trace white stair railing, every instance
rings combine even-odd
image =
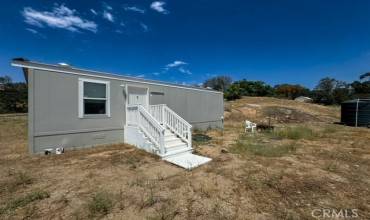
[[[164,104],[159,104],[157,105],[150,105],[149,111],[152,116],[159,121],[162,125],[163,123],[163,114],[164,116],[163,112],[164,106],[167,106]]]
[[[192,126],[185,120],[176,113],[166,105],[165,104],[161,104],[159,105],[151,105],[150,108],[150,112],[153,116],[154,117],[166,127],[167,127],[184,141],[187,143],[188,147],[192,147],[192,143],[191,130]]]
[[[141,131],[145,133],[145,134],[151,141],[159,151],[161,155],[162,154],[165,154],[164,137],[165,128],[142,106],[140,105],[133,105],[127,107],[127,121],[129,125],[137,125]]]

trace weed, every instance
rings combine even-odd
[[[316,136],[316,135],[313,131],[313,130],[307,127],[299,126],[295,126],[293,127],[287,127],[275,130],[271,132],[272,136],[274,137],[278,137],[283,138],[296,140],[303,139],[310,139]]]
[[[333,172],[337,171],[338,167],[338,165],[336,161],[332,162],[331,162],[327,164],[324,168],[324,170],[331,172]]]
[[[266,143],[258,143],[254,142],[255,138],[251,137],[250,140],[243,135],[238,140],[232,147],[231,152],[243,155],[249,154],[258,155],[256,156],[274,157],[278,157],[283,156],[290,153],[294,153],[296,150],[296,145],[294,142],[289,144],[274,145]]]
[[[129,164],[129,165],[131,169],[135,169],[137,168],[137,164],[140,160],[138,157],[134,156],[128,156],[126,160],[127,164]]]
[[[176,202],[172,200],[168,200],[165,202],[160,204],[155,210],[156,210],[156,214],[147,218],[147,219],[154,220],[167,220],[174,219],[177,214],[178,216],[179,212],[175,206]]]
[[[326,125],[322,132],[328,134],[334,133],[338,131],[336,126],[332,125],[328,125],[327,127]]]
[[[92,199],[88,204],[88,208],[91,216],[95,216],[99,215],[101,216],[106,215],[110,212],[113,207],[112,195],[104,191],[103,191],[95,194]]]
[[[33,183],[33,178],[30,176],[25,172],[18,172],[16,175],[16,177],[14,183],[18,186],[22,185],[23,186],[28,185]]]
[[[15,192],[18,187],[24,187],[33,183],[34,179],[25,172],[17,172],[13,173],[9,172],[8,176],[13,176],[12,180],[10,181],[6,184],[6,188],[11,192]]]
[[[155,204],[160,201],[159,197],[155,195],[154,194],[154,190],[156,183],[155,181],[148,181],[147,186],[146,186],[149,190],[149,192],[146,197],[144,194],[142,198],[141,207],[142,209],[146,207],[150,207],[154,205]]]
[[[120,189],[119,196],[119,207],[121,210],[125,209],[125,198],[124,193],[122,189]]]
[[[18,198],[10,201],[6,206],[0,209],[0,214],[2,214],[8,211],[13,211],[20,207],[23,207],[33,202],[38,200],[42,200],[50,197],[49,193],[45,191],[41,191],[37,190],[28,194],[23,197]]]
[[[31,206],[26,207],[25,211],[23,215],[24,215],[23,219],[35,219],[37,218],[38,210],[36,206],[35,205],[31,205]]]

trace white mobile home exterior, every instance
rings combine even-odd
[[[132,143],[149,151],[155,151],[159,154],[165,155],[167,151],[164,144],[166,136],[175,142],[175,137],[179,138],[191,148],[191,129],[223,128],[223,94],[217,91],[137,78],[79,69],[67,66],[53,65],[39,63],[22,60],[13,60],[11,65],[23,68],[28,83],[29,105],[29,121],[28,125],[29,149],[30,153],[38,153],[50,148],[62,147],[67,148],[76,148],[115,143]],[[142,141],[151,142],[148,146],[143,143],[138,143],[137,135],[142,132],[148,137]]]

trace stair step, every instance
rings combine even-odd
[[[173,133],[165,133],[164,137],[165,135],[165,139],[167,137],[178,137]]]
[[[166,154],[165,153],[162,157],[162,159],[166,159],[166,158],[176,155],[180,155],[186,153],[192,152],[192,148],[186,147],[184,148],[183,148],[175,150],[167,151]]]
[[[177,138],[173,138],[169,139],[166,140],[166,138],[164,142],[165,142],[165,146],[177,144],[181,144],[184,143],[181,139]]]
[[[170,144],[165,144],[165,148],[171,148],[183,146],[185,147],[189,146],[185,143],[183,142],[174,142]]]
[[[188,144],[180,140],[175,140],[177,141],[165,142],[165,144],[164,144],[166,148],[169,148],[180,145],[186,145]]]

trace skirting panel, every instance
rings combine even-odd
[[[53,149],[60,147],[67,148],[65,149],[72,148],[77,148],[90,147],[98,145],[110,144],[119,143],[124,143],[124,129],[121,130],[99,131],[69,134],[55,135],[50,136],[34,137],[34,153],[39,153],[44,151],[44,149],[52,148]]]

